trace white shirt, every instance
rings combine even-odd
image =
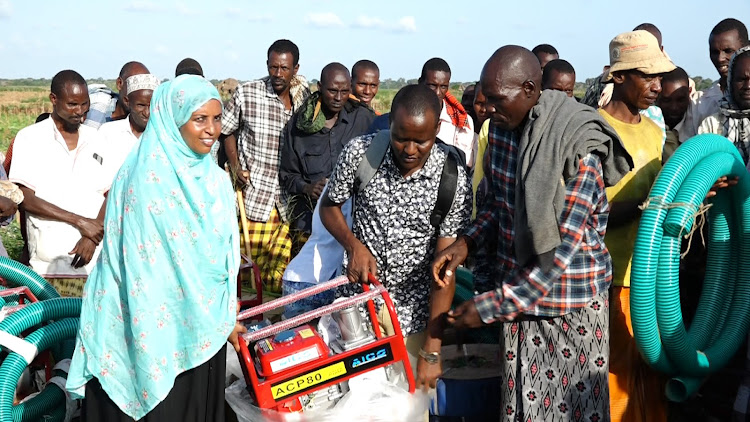
[[[84,125],[79,126],[79,138],[77,146],[73,151],[69,150],[65,141],[55,125],[54,119],[50,118],[20,130],[15,138],[13,159],[10,180],[35,191],[37,197],[68,211],[87,218],[96,218],[104,199],[101,183],[102,165],[94,156],[94,145],[96,141],[96,130]],[[93,267],[99,252],[98,247],[89,265],[83,268],[76,269],[71,266],[73,256],[68,254],[81,238],[80,232],[73,226],[27,214],[27,228],[31,267],[34,271],[45,277],[85,277]]]
[[[102,125],[98,131],[98,139],[96,151],[98,155],[102,157],[102,163],[105,174],[104,176],[108,183],[105,190],[109,190],[111,184],[120,168],[129,154],[139,142],[139,138],[133,133],[129,118],[125,118]]]
[[[698,92],[696,96],[692,99],[693,107],[693,117],[692,121],[694,130],[693,134],[706,132],[699,132],[699,128],[706,118],[714,115],[719,112],[719,102],[724,95],[721,89],[718,81],[706,90]]]
[[[466,161],[468,167],[473,167],[475,158],[476,141],[477,136],[474,130],[474,126],[473,119],[469,116],[467,117],[468,127],[458,128],[454,126],[450,117],[447,112],[445,104],[443,105],[440,116],[440,121],[441,125],[437,137],[448,145],[452,145],[464,152]]]
[[[330,280],[340,274],[344,257],[344,248],[328,231],[322,223],[320,216],[320,205],[323,201],[319,199],[313,212],[311,234],[309,238],[298,253],[287,266],[283,275],[282,279],[286,281],[310,283],[316,284]],[[350,230],[352,225],[352,197],[342,204],[341,210]],[[327,184],[319,197],[323,198],[328,192]]]

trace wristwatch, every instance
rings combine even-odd
[[[438,352],[427,352],[420,348],[419,352],[419,356],[423,358],[427,363],[431,364],[435,364],[439,363],[440,357],[440,353]]]

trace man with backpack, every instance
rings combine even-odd
[[[346,250],[346,273],[353,283],[367,282],[369,272],[374,274],[385,286],[394,302],[411,360],[419,360],[411,366],[416,370],[417,387],[434,387],[441,370],[439,357],[443,330],[442,317],[450,308],[455,288],[455,279],[451,277],[446,285],[441,286],[433,281],[429,270],[434,254],[453,242],[454,238],[468,225],[471,211],[471,186],[464,166],[459,162],[458,153],[453,147],[436,144],[441,106],[435,93],[424,85],[411,85],[401,89],[394,98],[390,115],[390,130],[354,138],[344,148],[328,184],[328,193],[321,198],[320,215],[323,225]],[[350,230],[340,207],[354,195],[352,230]],[[362,291],[358,283],[342,287],[338,294],[348,296]],[[394,331],[381,306],[380,321],[387,335]]]

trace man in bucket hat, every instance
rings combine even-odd
[[[634,167],[620,182],[606,190],[611,207],[605,242],[611,254],[613,269],[613,286],[611,296],[610,331],[610,404],[612,421],[666,421],[666,402],[661,376],[650,369],[640,356],[633,337],[630,316],[630,284],[631,260],[641,212],[638,206],[646,200],[652,184],[661,168],[662,156],[662,131],[653,121],[639,112],[654,105],[662,89],[661,84],[662,75],[675,69],[675,65],[663,53],[656,38],[644,29],[620,34],[609,43],[610,70],[605,79],[614,82],[612,100],[598,111],[616,131],[634,161]]]

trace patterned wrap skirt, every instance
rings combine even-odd
[[[608,291],[595,297],[586,307],[560,317],[546,318],[527,316],[520,320],[502,324],[503,355],[504,367],[501,421],[577,421],[596,422],[609,420],[609,391],[608,382],[609,360],[609,308]]]

